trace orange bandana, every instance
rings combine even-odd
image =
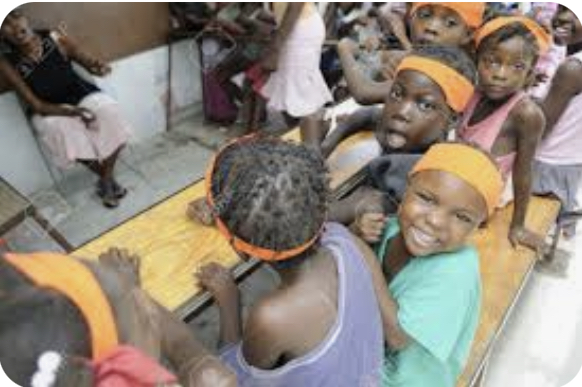
[[[415,165],[409,175],[412,176],[420,171],[435,170],[451,173],[460,178],[470,185],[480,193],[485,201],[487,206],[488,214],[491,215],[495,209],[500,199],[503,187],[503,182],[501,174],[496,165],[484,154],[480,151],[468,145],[456,143],[441,143],[432,146]]]
[[[239,238],[231,233],[226,224],[220,218],[214,209],[216,204],[213,196],[212,187],[212,177],[217,163],[222,153],[229,147],[242,142],[249,142],[257,139],[257,135],[251,134],[234,140],[223,147],[215,156],[206,172],[205,181],[207,197],[207,202],[213,210],[215,222],[218,229],[231,244],[235,250],[242,252],[252,257],[267,261],[279,261],[296,256],[305,251],[317,241],[324,227],[323,223],[320,230],[309,240],[303,244],[292,249],[280,251],[273,250],[254,245]]]
[[[425,5],[437,5],[452,9],[459,14],[459,15],[469,27],[477,28],[483,23],[483,16],[485,9],[485,2],[416,2],[412,6],[410,15],[414,15],[419,8]]]
[[[467,104],[473,95],[474,91],[474,87],[469,80],[455,70],[445,65],[438,61],[414,55],[409,55],[403,59],[397,69],[396,73],[406,69],[415,70],[421,72],[430,78],[440,86],[446,98],[447,103],[455,112],[463,112]]]
[[[512,16],[510,17],[498,17],[485,24],[484,26],[477,31],[475,38],[476,47],[478,47],[483,39],[507,25],[514,23],[520,23],[526,27],[534,36],[538,44],[540,54],[547,52],[551,43],[551,36],[536,22],[524,16]]]
[[[18,254],[6,253],[5,257],[7,261],[39,287],[45,287],[53,289],[67,297],[81,312],[88,324],[92,342],[92,360],[99,360],[113,350],[118,345],[118,338],[116,326],[110,305],[98,282],[90,270],[78,260],[65,255],[50,253]]]

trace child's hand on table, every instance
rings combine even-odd
[[[231,307],[238,304],[240,293],[232,275],[231,271],[218,263],[212,262],[201,267],[199,271],[194,276],[200,281],[200,285],[210,292],[213,296],[218,304],[223,307]]]
[[[214,219],[211,208],[208,204],[205,198],[199,198],[188,204],[187,211],[187,216],[192,220],[200,223],[206,226],[212,226],[214,223]]]

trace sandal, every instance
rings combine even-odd
[[[103,206],[112,209],[118,207],[119,203],[119,199],[115,192],[115,186],[113,180],[106,181],[98,180],[97,187],[96,191],[97,195],[101,198]]]
[[[114,194],[117,199],[121,199],[125,197],[127,195],[128,191],[126,188],[120,185],[114,180],[113,181],[113,190]]]
[[[127,189],[120,185],[114,180],[112,184],[113,196],[117,199],[122,199],[127,195],[128,191]],[[103,198],[106,194],[107,189],[106,187],[108,183],[101,180],[99,180],[96,185],[96,193],[99,197]]]

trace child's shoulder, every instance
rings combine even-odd
[[[545,116],[540,105],[529,96],[525,95],[512,109],[508,118],[518,132],[525,131],[530,135],[534,132],[543,130],[545,122]]]
[[[553,82],[558,84],[561,87],[569,88],[572,87],[579,87],[582,83],[582,52],[575,55],[571,56],[561,63],[556,72]]]

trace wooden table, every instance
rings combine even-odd
[[[474,238],[474,242],[480,254],[480,266],[483,288],[483,295],[480,322],[471,352],[469,361],[457,385],[459,387],[479,385],[495,341],[501,332],[533,269],[536,260],[534,251],[521,247],[513,249],[507,238],[509,226],[513,210],[511,205],[503,210],[496,213],[486,228],[480,230]],[[549,229],[556,219],[559,211],[560,205],[558,201],[551,199],[536,197],[532,197],[529,207],[526,222],[527,227],[546,236]]]
[[[76,256],[94,259],[101,253],[113,246],[127,249],[141,255],[141,276],[143,287],[150,295],[167,308],[174,311],[182,318],[187,318],[210,299],[208,293],[201,296],[201,290],[193,275],[199,267],[211,261],[216,261],[228,267],[234,267],[235,278],[243,276],[257,264],[257,260],[243,263],[224,238],[215,228],[202,226],[188,219],[185,213],[187,204],[196,198],[204,196],[204,182],[200,181],[167,199],[82,246],[72,254]],[[360,133],[342,143],[329,159],[332,188],[337,188],[374,157],[379,149],[370,133]],[[295,130],[285,137],[292,140],[299,138],[299,131]],[[362,144],[369,148],[366,152],[362,152]]]

